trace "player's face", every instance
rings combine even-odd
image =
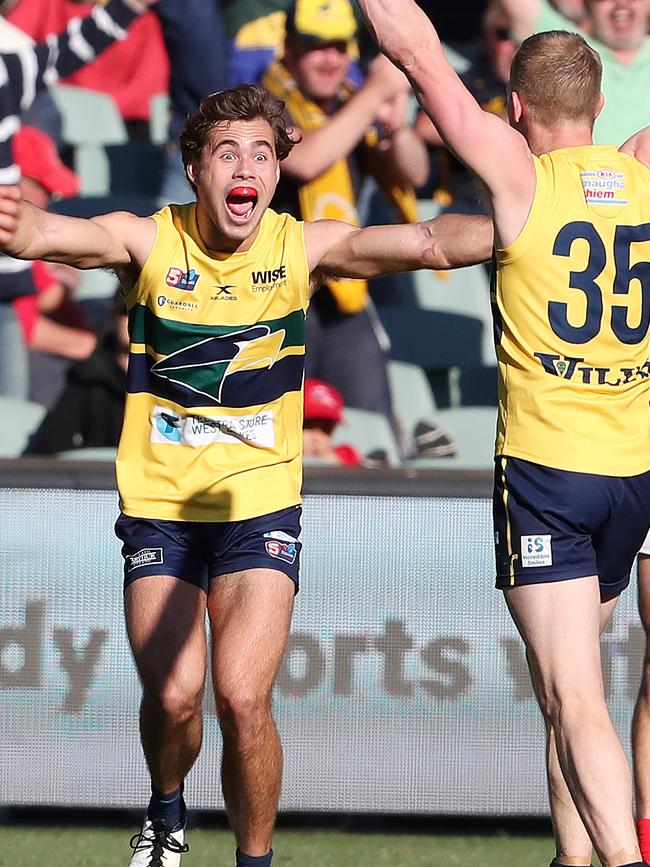
[[[207,246],[226,251],[245,249],[252,243],[257,229],[274,193],[279,177],[279,164],[276,156],[273,131],[267,121],[261,117],[248,121],[236,121],[220,124],[214,128],[197,161],[188,166],[188,172],[197,189],[199,229]]]
[[[329,101],[335,97],[346,78],[349,70],[350,62],[347,43],[342,41],[330,43],[312,45],[308,43],[300,43],[300,47],[293,52],[291,65],[292,71],[300,88],[306,95],[317,103]]]
[[[592,22],[593,35],[614,51],[634,50],[640,47],[647,33],[650,16],[650,0],[588,0],[587,6]]]

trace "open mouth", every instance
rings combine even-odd
[[[631,10],[627,9],[622,9],[620,10],[616,10],[611,17],[611,21],[615,29],[623,29],[629,26],[633,23],[633,16]]]
[[[238,222],[245,222],[250,219],[256,207],[258,199],[258,193],[254,188],[246,186],[241,186],[232,189],[226,197],[226,205],[231,216]]]

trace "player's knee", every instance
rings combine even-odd
[[[183,681],[170,680],[154,692],[149,691],[145,693],[146,698],[157,705],[159,712],[169,719],[181,723],[191,719],[201,708],[203,685],[193,685]]]
[[[266,717],[270,710],[270,697],[244,685],[239,685],[231,689],[219,691],[216,697],[217,708],[221,727],[226,732],[234,735],[238,735],[257,727]]]
[[[596,723],[603,715],[607,715],[607,710],[604,698],[600,693],[590,694],[579,686],[567,683],[559,685],[543,686],[537,691],[539,705],[547,725],[551,727],[556,731],[561,730],[566,731],[575,727],[582,728],[588,721],[591,716]]]

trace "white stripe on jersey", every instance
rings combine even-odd
[[[37,58],[34,51],[30,46],[25,49],[22,49],[17,52],[21,62],[23,77],[23,89],[20,104],[21,111],[26,111],[34,101],[36,93],[36,83],[38,75],[38,67]]]
[[[19,130],[20,126],[20,120],[18,116],[14,115],[10,115],[1,119],[0,121],[0,141],[5,142]]]
[[[126,38],[127,32],[116,23],[102,5],[96,5],[90,13],[99,29],[108,35],[118,40],[122,40]]]
[[[8,83],[8,73],[6,65],[0,54],[0,87],[2,87]]]
[[[50,34],[46,38],[46,42],[49,50],[49,54],[47,67],[43,73],[43,80],[46,85],[50,86],[58,82],[59,76],[56,66],[59,58],[59,43],[56,35]]]
[[[81,33],[81,29],[82,19],[78,18],[74,18],[70,20],[67,28],[69,36],[69,47],[73,54],[80,58],[87,63],[93,60],[96,56],[94,50]]]

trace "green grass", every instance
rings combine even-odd
[[[547,837],[498,834],[487,836],[454,836],[405,834],[351,833],[328,830],[278,830],[274,843],[276,854],[273,867],[452,867],[456,865],[466,867],[547,867],[553,853],[552,840]],[[130,831],[112,829],[15,826],[0,827],[0,866],[5,867],[121,867],[126,867],[130,854],[128,843]],[[190,830],[188,837],[192,850],[183,858],[183,867],[234,867],[233,842],[230,832],[215,830]]]

